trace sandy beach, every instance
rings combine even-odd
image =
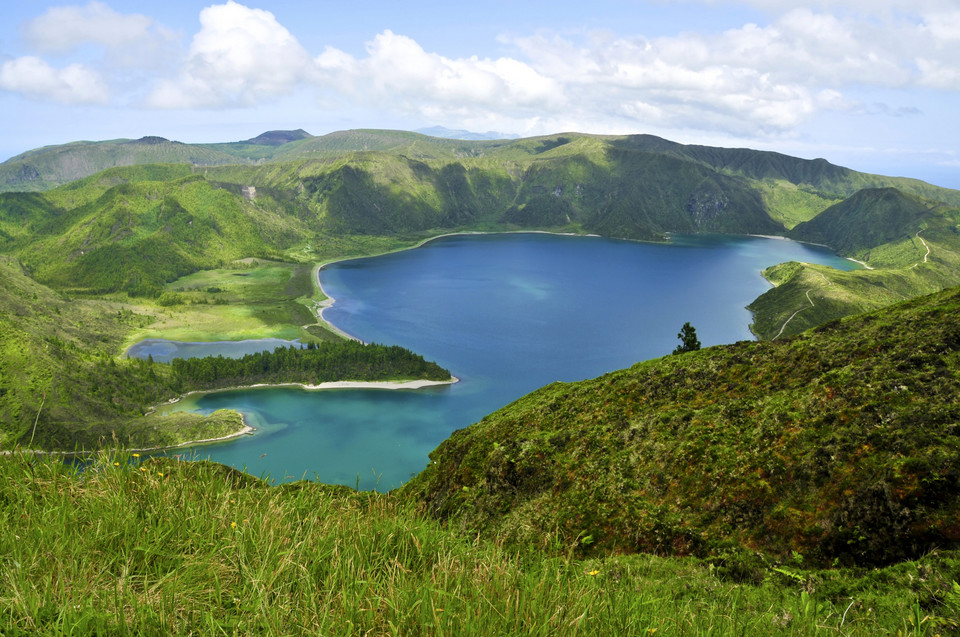
[[[221,388],[210,390],[198,390],[189,392],[167,402],[161,406],[167,406],[175,404],[190,396],[237,390],[265,388],[288,387],[297,387],[308,391],[346,389],[387,389],[392,390],[403,389],[412,390],[426,387],[448,385],[460,382],[459,378],[454,376],[447,380],[442,381],[428,380],[386,381],[331,381],[313,385],[300,383],[267,383]]]

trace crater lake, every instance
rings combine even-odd
[[[167,453],[208,458],[280,482],[303,478],[385,491],[400,485],[426,466],[429,452],[453,432],[545,384],[590,378],[670,353],[679,342],[676,335],[685,321],[693,323],[703,347],[753,338],[749,328],[752,316],[744,307],[771,286],[760,274],[764,268],[787,260],[813,262],[848,270],[859,266],[820,247],[774,238],[731,236],[676,236],[666,245],[588,237],[519,233],[441,237],[412,250],[330,264],[319,271],[323,290],[336,302],[324,311],[324,318],[340,329],[367,342],[402,345],[451,370],[460,383],[414,390],[358,389],[308,391],[289,387],[237,390],[190,396],[174,407],[207,413],[224,407],[241,411],[257,433],[230,442]]]

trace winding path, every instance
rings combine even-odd
[[[919,239],[926,249],[927,251],[923,259],[923,263],[927,263],[929,255],[931,254],[931,250],[929,246],[925,241],[920,235],[921,229],[916,233],[916,237]],[[910,269],[917,267],[921,264],[918,262],[911,266],[910,265]]]
[[[777,335],[770,340],[775,340],[780,337],[791,320],[798,314],[808,308],[804,307],[795,312],[785,321]],[[815,304],[810,296],[811,290],[806,290],[806,297],[811,307],[815,307]],[[822,272],[817,272],[826,283],[827,286],[832,285],[832,282],[824,276]]]

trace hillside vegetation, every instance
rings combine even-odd
[[[187,391],[271,382],[318,383],[333,380],[449,379],[451,373],[401,347],[367,345],[335,338],[303,350],[281,349],[273,353],[251,355],[237,361],[210,357],[177,362],[174,366],[117,357],[128,334],[151,324],[157,319],[150,308],[117,301],[70,300],[29,278],[18,261],[0,256],[0,450],[19,448],[70,451],[106,447],[155,448],[235,434],[245,426],[236,412],[219,411],[207,417],[181,412],[160,416],[152,408]]]
[[[819,563],[880,564],[916,557],[938,547],[958,546],[960,531],[960,288],[830,324],[792,339],[772,342],[743,342],[644,362],[590,381],[551,384],[453,434],[432,453],[428,467],[401,490],[452,529],[523,545],[573,545],[581,555],[629,553],[720,555],[728,548],[741,547],[781,556],[796,552]]]
[[[122,304],[68,300],[28,278],[17,261],[0,257],[0,449],[16,447],[68,450],[118,444],[136,447],[156,447],[233,433],[242,427],[238,413],[219,412],[206,419],[193,414],[181,414],[168,418],[144,415],[150,406],[175,395],[175,388],[171,380],[143,361],[116,360],[116,351],[126,330],[139,323],[141,317]]]
[[[763,339],[795,334],[830,320],[878,308],[921,294],[927,294],[960,284],[960,208],[905,194],[897,189],[864,189],[845,200],[830,207],[811,220],[797,225],[787,234],[794,239],[829,244],[841,254],[862,261],[869,269],[845,272],[810,264],[788,263],[771,267],[763,274],[776,286],[755,300],[749,307],[756,314],[752,330]]]
[[[103,171],[112,167],[164,163],[214,165],[237,162],[237,157],[230,153],[201,145],[192,145],[151,136],[135,140],[124,139],[99,142],[77,142],[32,150],[14,157],[0,165],[0,191],[44,191]]]
[[[277,486],[212,463],[101,455],[81,474],[67,463],[18,455],[0,457],[0,633],[10,636],[49,634],[144,635],[234,634],[401,635],[653,635],[734,634],[845,635],[948,634],[960,621],[960,556],[944,551],[888,568],[808,570],[799,558],[783,563],[756,557],[750,565],[637,555],[581,559],[508,549],[499,544],[460,539],[391,494],[364,493],[307,482]]]

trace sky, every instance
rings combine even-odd
[[[470,3],[367,0],[361,3],[291,0],[226,2],[101,0],[85,2],[22,0],[4,5],[0,27],[0,161],[43,145],[155,135],[187,143],[240,141],[269,130],[302,128],[315,136],[352,128],[416,129],[434,126],[526,136],[566,132],[658,135],[677,142],[770,150],[812,159],[818,157],[865,172],[911,177],[960,189],[960,0],[474,0]]]

